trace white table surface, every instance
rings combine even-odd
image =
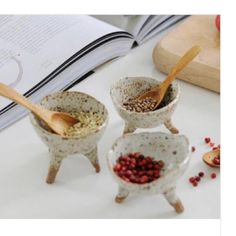
[[[210,136],[216,144],[220,144],[220,95],[178,80],[181,90],[181,95],[179,103],[173,117],[173,122],[179,130],[189,138],[191,145],[195,146],[196,150],[192,155],[191,161],[188,169],[177,185],[177,192],[185,207],[184,213],[176,214],[162,195],[129,196],[123,204],[114,203],[114,198],[117,192],[117,186],[107,169],[106,154],[116,138],[120,136],[124,127],[124,123],[115,110],[109,96],[110,85],[124,76],[147,76],[162,79],[166,76],[156,70],[152,61],[152,51],[154,46],[166,32],[163,32],[145,44],[134,49],[126,56],[106,64],[101,67],[92,75],[77,85],[72,90],[85,92],[90,94],[106,105],[110,117],[108,126],[104,135],[99,144],[99,159],[102,171],[97,175],[88,161],[81,156],[75,155],[64,160],[55,182],[52,186],[45,183],[49,162],[49,155],[46,147],[40,140],[34,131],[27,117],[18,122],[0,133],[0,218],[186,218],[212,218],[216,219],[220,217],[220,181],[219,170],[211,169],[202,162],[202,154],[210,149],[205,145],[203,140],[205,136]],[[196,175],[200,171],[204,171],[206,175],[202,180],[199,186],[195,188],[188,182],[190,176]],[[148,130],[170,132],[163,126]],[[217,178],[213,180],[209,177],[212,171],[217,172]]]

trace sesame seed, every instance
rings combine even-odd
[[[87,135],[96,131],[98,127],[102,125],[104,122],[104,117],[100,114],[96,112],[88,111],[79,111],[81,112],[76,111],[72,111],[67,113],[71,114],[70,115],[78,120],[78,123],[75,124],[68,129],[66,131],[64,135],[67,137],[82,137]],[[58,108],[54,109],[57,111],[62,111],[62,109]]]

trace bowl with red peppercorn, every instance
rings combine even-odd
[[[178,133],[178,129],[173,126],[171,119],[171,117],[178,103],[180,90],[178,84],[175,82],[172,83],[159,106],[155,110],[151,110],[152,102],[147,99],[144,103],[139,104],[135,99],[140,95],[161,83],[162,82],[154,78],[142,77],[126,77],[119,80],[112,85],[110,90],[110,94],[114,105],[119,115],[124,119],[125,123],[124,133],[130,133],[134,132],[138,128],[152,128],[164,124],[168,130],[172,133]],[[132,106],[129,105],[132,104]]]
[[[187,138],[183,135],[168,134],[160,132],[141,132],[143,133],[126,134],[116,140],[111,149],[108,153],[107,157],[109,169],[112,175],[119,186],[118,193],[115,200],[120,203],[130,194],[152,193],[157,194],[163,194],[167,200],[175,209],[179,213],[183,211],[183,206],[176,194],[176,184],[178,180],[184,173],[188,165],[190,158],[189,154],[191,149]]]

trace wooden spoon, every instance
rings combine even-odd
[[[216,150],[211,151],[204,154],[203,157],[202,156],[204,162],[208,165],[212,167],[216,167],[218,168],[221,166],[219,165],[214,164],[213,160],[214,158],[215,157],[219,155],[220,155],[220,149],[216,149]]]
[[[70,115],[68,113],[62,112],[57,112],[48,110],[38,105],[34,104],[24,97],[24,96],[20,94],[10,87],[2,83],[0,83],[0,95],[14,101],[15,102],[25,107],[31,111],[37,116],[41,119],[56,133],[60,135],[64,136],[67,129],[72,126],[76,123],[79,121]]]
[[[198,55],[201,50],[202,49],[198,46],[194,46],[185,53],[184,55],[171,70],[167,77],[160,85],[156,86],[150,90],[146,92],[137,98],[138,100],[142,100],[146,98],[152,98],[155,102],[155,107],[152,107],[152,110],[155,110],[161,102],[163,99],[168,88],[175,78],[176,75],[182,70]]]

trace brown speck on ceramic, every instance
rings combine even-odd
[[[61,109],[61,111],[69,112],[69,113],[74,111],[81,112],[88,112],[90,109],[101,117],[102,121],[93,131],[86,135],[82,136],[63,137],[59,135],[53,133],[45,127],[41,121],[31,113],[30,118],[31,122],[37,133],[42,140],[49,148],[51,158],[49,170],[48,172],[47,183],[52,183],[55,181],[56,175],[60,167],[62,160],[68,156],[72,154],[82,154],[87,157],[97,172],[100,170],[97,153],[97,143],[101,138],[104,132],[108,122],[108,114],[107,110],[103,104],[91,96],[87,94],[79,92],[60,92],[49,95],[44,98],[41,103],[42,106],[50,110]]]

